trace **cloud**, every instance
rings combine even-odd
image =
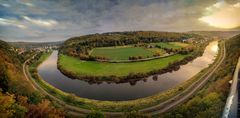
[[[33,7],[35,6],[31,3],[27,2],[22,2],[20,3],[29,7]]]
[[[58,22],[54,20],[44,19],[46,20],[40,19],[34,19],[27,16],[23,16],[23,18],[29,22],[30,22],[36,25],[44,27],[52,27],[58,24]]]
[[[27,0],[22,0],[18,2],[29,7],[34,7],[34,4],[30,2],[32,1]]]
[[[238,8],[240,8],[240,2],[235,4],[234,3],[233,7]]]
[[[22,29],[25,29],[28,28],[16,20],[7,19],[1,18],[0,19],[0,25],[10,26],[14,26]]]
[[[137,5],[139,4],[127,5],[123,3],[122,3],[112,8],[112,10],[101,16],[104,18],[99,18],[98,22],[100,25],[97,29],[102,32],[111,31],[119,31],[140,30],[145,30],[168,31],[184,31],[204,29],[208,28],[209,29],[215,29],[211,27],[210,27],[205,24],[199,23],[198,19],[201,15],[201,11],[202,5],[203,4],[199,3],[198,6],[192,5],[184,5],[187,4],[183,1],[176,1],[172,0],[174,1],[169,1],[165,3],[158,2],[156,3],[145,5]],[[196,4],[198,3],[193,3]]]
[[[35,6],[31,3],[22,3],[25,4],[27,6],[31,7]]]
[[[5,7],[10,7],[10,5],[8,4],[2,3],[4,4],[0,4],[1,5]]]
[[[160,31],[178,31],[201,30],[223,30],[211,26],[204,22],[199,22],[198,18],[214,14],[221,9],[226,7],[226,3],[215,2],[215,0],[150,0],[105,0],[101,1],[97,0],[46,0],[12,0],[2,1],[0,0],[0,19],[0,35],[5,37],[5,39],[20,40],[27,40],[48,41],[65,40],[70,37],[94,33],[110,32],[115,31],[151,30]],[[239,7],[239,3],[233,2],[236,4],[231,3],[232,8]],[[8,4],[10,7],[3,6],[2,4]],[[15,35],[11,35],[13,31]],[[202,13],[204,9],[204,15]]]
[[[199,20],[208,24],[211,26],[213,26],[219,28],[223,28],[230,29],[235,28],[240,26],[240,2],[233,4],[229,4],[223,1],[215,3],[211,6],[207,7],[205,13],[206,15],[203,16],[199,18]]]

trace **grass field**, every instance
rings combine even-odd
[[[190,55],[183,55],[177,54],[175,55],[163,58],[152,60],[140,62],[128,63],[107,63],[92,61],[86,61],[80,60],[77,58],[72,57],[64,55],[60,55],[59,59],[59,63],[62,68],[63,69],[74,73],[80,75],[100,76],[109,76],[113,75],[118,76],[126,76],[130,73],[144,73],[155,70],[158,70],[168,66],[169,63],[173,63],[173,62],[181,60]]]
[[[151,43],[155,45],[161,46],[161,48],[166,48],[171,49],[169,48],[176,49],[177,49],[188,46],[189,44],[178,42],[161,42],[157,43]]]
[[[157,53],[161,55],[165,54],[167,52],[165,50],[158,48],[148,48],[147,50],[151,51],[153,53]]]
[[[151,57],[153,56],[153,52],[142,47],[138,47],[126,46],[128,47],[124,46],[125,47],[121,46],[123,47],[106,47],[98,48],[94,48],[91,53],[92,56],[102,56],[107,58],[111,60],[128,60],[129,56],[137,56],[135,57],[142,56],[144,58]]]
[[[130,56],[134,56],[136,57],[141,56],[142,58],[153,57],[154,54],[157,53],[162,55],[165,53],[166,53],[163,49],[157,48],[150,48],[138,47],[134,47],[130,45],[126,46],[122,46],[110,47],[105,47],[95,48],[91,50],[90,55],[95,56],[99,56],[104,57],[111,60],[128,60]],[[188,44],[179,42],[161,42],[157,43],[152,43],[152,45],[157,45],[163,47],[161,48],[166,48],[171,49],[169,48],[176,49],[177,49],[188,46]]]

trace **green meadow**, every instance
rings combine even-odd
[[[151,57],[153,56],[153,52],[142,47],[125,46],[120,46],[116,47],[106,47],[98,48],[94,48],[91,53],[92,56],[102,56],[107,58],[111,60],[128,60],[130,56],[134,56],[136,57],[140,56],[144,58]]]
[[[174,49],[178,49],[184,47],[186,47],[190,44],[178,42],[160,42],[158,43],[151,43],[154,45],[160,46],[161,48]]]
[[[156,59],[147,61],[128,63],[110,63],[106,62],[88,61],[80,60],[77,58],[61,54],[59,57],[59,64],[63,70],[66,70],[70,72],[74,73],[78,75],[82,75],[99,76],[109,76],[113,75],[118,76],[126,76],[130,74],[131,73],[144,73],[149,72],[154,70],[158,70],[168,66],[169,63],[172,63],[181,60],[190,55],[183,55],[177,54],[172,56]]]

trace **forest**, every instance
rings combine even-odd
[[[24,117],[28,118],[37,117],[64,117],[65,113],[63,109],[59,108],[56,108],[54,104],[50,101],[43,95],[36,91],[32,85],[31,87],[30,81],[27,80],[24,75],[22,69],[22,64],[24,60],[22,56],[17,54],[14,50],[14,48],[10,47],[8,43],[5,42],[0,40],[0,57],[1,55],[0,62],[0,108],[0,117],[6,118],[7,117],[20,117],[18,118]]]
[[[195,39],[202,38],[200,35],[184,33],[163,32],[145,31],[138,31],[134,32],[112,32],[100,34],[94,34],[71,38],[64,42],[63,46],[60,48],[61,53],[66,54],[70,56],[76,56],[76,57],[80,55],[82,56],[84,55],[88,55],[90,50],[95,47],[100,47],[119,46],[141,43],[146,43],[165,42],[169,42],[180,41],[192,38],[194,37]]]

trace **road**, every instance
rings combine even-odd
[[[206,83],[223,61],[224,60],[226,51],[225,50],[225,45],[223,42],[223,46],[220,49],[220,56],[216,61],[207,71],[207,72],[202,75],[200,79],[191,85],[186,89],[180,93],[170,99],[166,100],[166,101],[154,106],[139,110],[140,112],[145,113],[152,115],[160,114],[161,113],[165,112],[178,105],[189,99],[192,96]],[[52,99],[56,101],[68,110],[70,114],[79,116],[83,116],[92,111],[90,110],[89,110],[73,106],[66,103],[60,99],[57,98],[46,91],[35,82],[31,77],[29,73],[27,63],[31,58],[27,60],[26,60],[23,65],[24,74],[26,78],[29,82],[30,80],[35,89],[39,90],[42,93],[48,96]],[[102,112],[108,117],[121,117],[124,113],[122,112]]]
[[[32,58],[36,55],[33,56],[25,61],[23,64],[22,69],[23,69],[23,73],[27,81],[31,83],[31,85],[33,88],[33,89],[37,90],[37,89],[32,83],[31,78],[30,80],[28,74],[27,76],[26,67],[27,63],[32,59],[34,59]]]
[[[35,54],[33,57],[26,60],[23,64],[23,70],[25,77],[29,82],[30,80],[30,82],[34,89],[38,90],[41,93],[48,96],[52,99],[56,101],[61,105],[72,112],[73,115],[84,116],[84,114],[86,114],[90,112],[89,110],[83,109],[70,105],[67,104],[63,101],[57,98],[46,91],[41,87],[32,79],[30,74],[28,70],[28,66],[27,64],[30,60],[34,58]]]
[[[216,70],[221,64],[223,61],[224,60],[226,51],[225,50],[225,42],[223,45],[223,48],[220,48],[220,58],[218,58],[212,67],[208,69],[208,71],[201,76],[200,79],[191,85],[186,89],[182,92],[164,102],[152,107],[150,107],[139,111],[146,113],[151,113],[149,114],[154,115],[162,113],[182,103],[187,100],[198,90],[206,83]]]

